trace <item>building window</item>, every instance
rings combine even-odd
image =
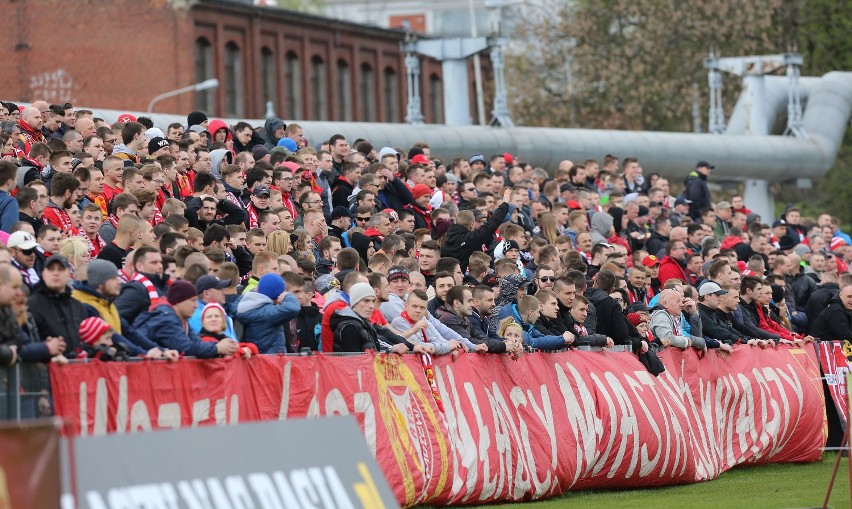
[[[362,64],[360,71],[359,93],[360,121],[372,122],[376,120],[376,100],[375,102],[376,91],[375,74],[373,68],[367,64]]]
[[[434,74],[433,74],[429,78],[429,89],[428,87],[430,115],[432,123],[443,124],[444,122],[444,113],[443,108],[444,104],[442,83],[441,78]]]
[[[199,83],[209,79],[213,78],[213,62],[212,45],[206,38],[198,38],[195,43],[195,83]],[[200,111],[211,113],[213,111],[214,99],[214,89],[207,90],[195,93],[195,108]]]
[[[337,65],[337,102],[339,110],[339,116],[338,120],[343,121],[352,121],[352,105],[351,74],[349,64],[344,60],[338,60]]]
[[[301,119],[303,115],[302,108],[301,79],[301,70],[299,56],[295,53],[291,51],[285,55],[285,110],[283,113],[285,118],[294,119]]]
[[[229,42],[225,47],[224,71],[225,91],[225,115],[233,117],[242,117],[244,113],[243,98],[244,100],[243,87],[243,76],[240,49],[235,43]]]
[[[311,95],[312,97],[311,110],[313,120],[328,120],[327,83],[327,72],[326,65],[323,59],[317,55],[311,58],[311,73],[310,77],[311,85]]]
[[[385,112],[385,121],[394,123],[399,122],[399,84],[396,71],[388,66],[383,73],[383,93]]]
[[[266,106],[267,102],[273,102],[273,111],[281,105],[276,104],[277,78],[277,69],[275,57],[271,49],[264,46],[261,50],[261,82],[262,90],[260,107],[258,111],[263,115],[266,111]]]

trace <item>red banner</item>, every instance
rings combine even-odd
[[[656,379],[631,354],[575,351],[556,354],[529,354],[514,362],[507,356],[463,354],[455,359],[449,356],[435,358],[435,377],[445,412],[440,413],[418,357],[389,355],[284,357],[260,356],[246,361],[235,358],[174,363],[100,363],[51,367],[56,411],[70,422],[73,433],[86,435],[249,421],[344,414],[353,414],[402,505],[472,503],[546,498],[576,488],[653,486],[709,480],[737,464],[819,460],[826,436],[824,403],[815,356],[804,349],[740,347],[726,359],[714,352],[699,360],[695,353],[667,349],[661,356],[668,370]]]
[[[848,412],[848,395],[846,379],[846,375],[850,370],[850,365],[843,347],[846,346],[849,350],[849,343],[838,341],[822,341],[817,344],[817,349],[820,361],[827,385],[839,417],[845,429]]]
[[[0,469],[0,509],[59,507],[60,499],[60,434],[54,421],[35,421],[30,423],[18,424],[7,423],[0,426]]]

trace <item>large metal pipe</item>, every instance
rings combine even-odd
[[[807,138],[701,134],[665,132],[517,127],[513,128],[495,128],[480,126],[457,126],[298,121],[313,144],[339,133],[350,139],[367,138],[376,147],[386,146],[409,147],[418,142],[427,142],[433,147],[433,152],[446,158],[467,157],[474,153],[486,154],[509,152],[532,164],[553,171],[564,158],[579,162],[587,158],[600,159],[607,153],[638,157],[646,172],[655,172],[674,177],[682,176],[692,169],[698,160],[709,160],[717,166],[713,177],[731,179],[764,179],[772,181],[799,178],[817,178],[823,175],[833,164],[852,111],[852,73],[834,72],[826,75],[812,88],[804,117]],[[170,122],[185,122],[185,117],[174,115],[150,115],[162,129]],[[123,111],[97,110],[107,121],[114,121]],[[252,125],[262,125],[264,120],[252,120]]]

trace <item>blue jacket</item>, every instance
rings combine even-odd
[[[7,232],[11,231],[12,226],[19,221],[19,210],[17,200],[5,191],[0,190],[0,229]]]
[[[198,305],[194,314],[188,321],[189,326],[192,331],[197,334],[200,334],[202,327],[202,323],[201,316],[203,309],[207,303],[203,302],[199,298]],[[233,321],[230,315],[226,307],[226,328],[223,333],[227,337],[234,339],[238,339],[233,325]]]
[[[144,312],[135,320],[134,325],[138,332],[156,343],[163,348],[176,350],[184,355],[202,358],[214,358],[219,355],[215,343],[201,341],[198,335],[192,332],[177,315],[172,307],[167,304],[161,304],[150,311]]]
[[[487,336],[493,339],[501,340],[501,338],[496,334],[489,331],[488,320],[482,318],[476,309],[474,309],[472,314],[468,317],[468,321],[471,323],[472,327],[476,328],[483,332]]]
[[[256,292],[248,292],[242,296],[237,305],[237,313],[235,318],[244,324],[244,341],[254,343],[261,354],[269,354],[286,353],[285,338],[283,326],[289,321],[297,317],[301,307],[295,296],[287,294],[281,304],[276,304],[268,297]]]
[[[534,325],[525,323],[521,318],[517,310],[517,304],[510,304],[502,307],[499,316],[501,321],[507,317],[512,317],[523,328],[523,343],[527,346],[534,348],[546,350],[556,350],[566,348],[565,340],[563,336],[558,336],[546,335],[535,329]]]

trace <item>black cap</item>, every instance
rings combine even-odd
[[[196,288],[199,294],[208,289],[223,289],[231,285],[231,280],[229,279],[220,280],[218,277],[210,275],[204,275],[199,278],[196,283]]]
[[[264,185],[256,185],[252,192],[253,196],[259,197],[264,194],[268,196],[270,196],[270,188]]]
[[[647,207],[640,205],[638,211],[638,217],[645,216],[649,214],[649,210],[648,207]]]
[[[697,162],[696,168],[700,168],[703,167],[711,169],[715,169],[715,166],[706,161],[701,161]]]
[[[337,219],[343,217],[347,217],[351,219],[352,215],[349,210],[345,207],[341,206],[337,206],[332,210],[331,215],[331,220]]]
[[[45,262],[44,267],[46,268],[55,263],[61,263],[65,269],[70,270],[71,266],[67,258],[63,256],[58,254],[54,254],[48,258]]]
[[[565,183],[560,186],[560,192],[573,191],[577,190],[577,187],[570,183]]]

